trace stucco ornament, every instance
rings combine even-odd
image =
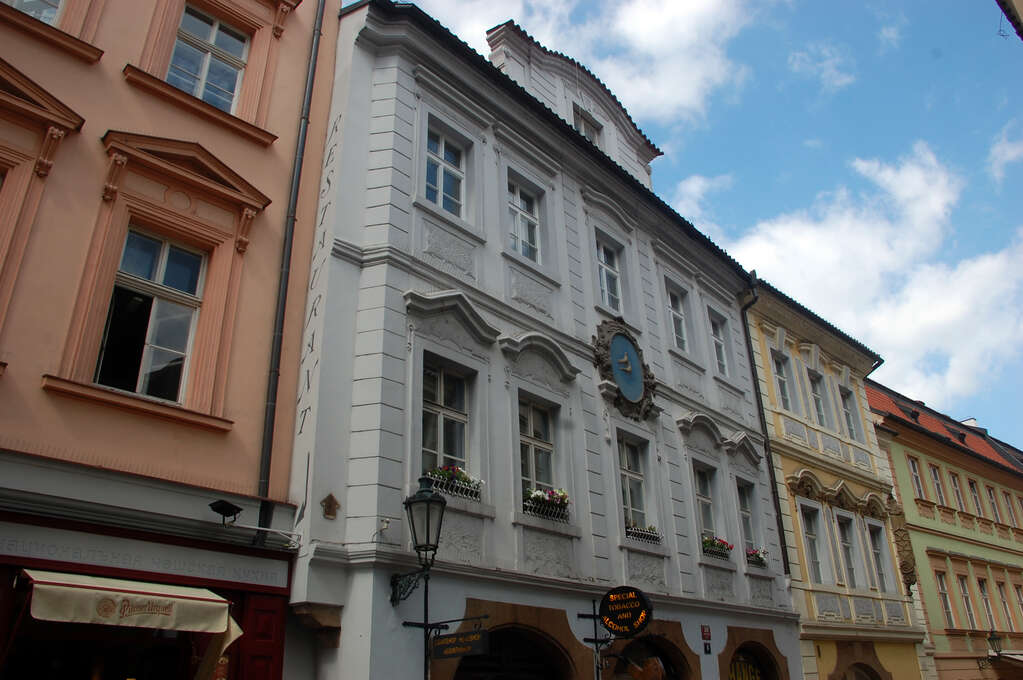
[[[597,332],[592,339],[594,354],[593,362],[603,380],[613,383],[615,388],[610,397],[613,404],[624,415],[635,420],[642,420],[657,414],[659,410],[653,405],[653,398],[656,387],[656,380],[648,365],[643,360],[642,350],[622,319],[618,318],[614,320],[606,320],[597,326]]]
[[[916,565],[909,533],[906,527],[905,515],[902,508],[893,497],[889,496],[887,504],[899,563],[900,572],[908,594],[912,596],[911,587],[917,583]]]

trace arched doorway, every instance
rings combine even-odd
[[[845,673],[844,680],[881,680],[880,676],[871,668],[865,664],[857,663],[850,667]]]
[[[572,665],[564,651],[546,636],[522,627],[511,626],[490,631],[489,654],[462,657],[453,680],[570,680],[573,676]]]
[[[748,643],[740,646],[733,655],[729,664],[728,673],[728,680],[778,680],[778,673],[773,657],[769,651],[754,643]]]
[[[612,677],[615,680],[687,680],[691,677],[689,665],[675,646],[661,637],[648,635],[629,642],[617,657]]]

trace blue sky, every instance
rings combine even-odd
[[[486,29],[512,18],[545,45],[582,61],[611,88],[665,156],[653,162],[654,190],[746,266],[882,355],[887,362],[871,377],[958,419],[974,417],[994,435],[1023,449],[1023,115],[1023,42],[1004,21],[995,0],[837,3],[812,0],[566,0],[556,3],[527,0],[423,0],[419,5],[484,55]]]

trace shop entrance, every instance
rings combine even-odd
[[[644,636],[629,643],[617,657],[613,676],[614,680],[688,680],[691,676],[690,669],[684,658],[673,645],[662,638],[651,636]]]
[[[729,667],[728,680],[778,680],[778,675],[774,662],[770,653],[754,644],[746,644],[739,647],[732,657]]]
[[[564,651],[544,635],[521,627],[507,627],[490,631],[490,652],[485,655],[463,657],[454,676],[454,680],[570,680],[573,676],[572,665]]]

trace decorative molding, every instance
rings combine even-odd
[[[127,64],[122,71],[127,82],[216,123],[233,132],[249,140],[264,146],[270,146],[279,138],[273,133],[215,107],[183,91],[131,64]]]
[[[911,588],[917,581],[916,564],[909,530],[906,525],[905,515],[901,506],[892,495],[888,497],[887,507],[894,538],[900,573],[908,595],[912,596]]]
[[[283,1],[278,4],[275,14],[272,32],[275,38],[279,39],[282,35],[284,31],[284,24],[293,9],[293,4]]]
[[[453,106],[461,113],[472,119],[474,123],[481,127],[486,128],[493,124],[495,119],[492,115],[470,98],[461,93],[466,88],[454,85],[421,64],[417,64],[413,69],[413,76],[418,84],[433,95]]]
[[[423,318],[449,313],[453,314],[478,342],[487,345],[495,343],[498,339],[501,330],[488,323],[464,294],[457,290],[449,290],[424,293],[410,289],[404,294],[407,312]]]
[[[533,351],[545,357],[557,371],[561,381],[567,383],[573,381],[580,370],[573,365],[564,351],[557,343],[548,336],[539,332],[526,332],[516,338],[503,334],[497,341],[502,352],[511,359],[517,359],[520,354],[527,351]]]
[[[634,336],[620,316],[613,320],[605,320],[598,325],[596,335],[592,336],[593,356],[593,364],[597,369],[602,380],[614,384],[610,346],[612,338],[616,335],[623,335],[633,344],[638,355],[643,377],[643,397],[637,402],[632,402],[625,398],[616,384],[614,388],[612,403],[624,415],[635,420],[642,420],[658,415],[661,409],[654,407],[653,400],[657,384],[656,378],[643,358],[642,348],[637,343]]]
[[[754,466],[759,466],[762,457],[748,435],[742,431],[738,431],[722,442],[722,446],[728,455],[734,455],[740,452],[744,454]]]
[[[54,126],[64,131],[79,131],[84,123],[84,118],[6,61],[0,57],[0,77],[7,82],[7,86],[0,90],[0,109],[5,109],[24,116],[45,128]],[[33,18],[0,2],[0,19],[4,19],[7,12],[35,23],[45,25]]]
[[[35,164],[35,171],[38,176],[45,178],[49,173],[53,165],[53,157],[60,142],[66,134],[64,130],[54,126],[50,126],[45,135],[43,143]]]
[[[581,194],[582,198],[587,207],[591,206],[599,209],[614,217],[625,231],[630,234],[635,231],[638,225],[635,219],[614,198],[596,191],[590,187],[582,187]]]
[[[824,487],[817,476],[810,470],[803,468],[796,474],[786,478],[786,484],[790,492],[795,496],[803,497],[812,500],[817,501],[821,500],[824,491]]]
[[[110,152],[107,172],[103,188],[102,195],[103,201],[110,201],[116,198],[119,188],[119,178],[127,162],[127,156],[121,153],[114,152]]]
[[[245,253],[250,242],[248,236],[253,220],[257,213],[250,207],[246,207],[242,209],[239,222],[238,233],[236,240],[236,251],[241,254]]]
[[[0,1],[0,22],[14,27],[38,39],[62,50],[88,63],[95,63],[100,59],[104,52],[93,45],[43,22]]]
[[[852,512],[857,512],[859,508],[859,501],[849,488],[844,480],[839,480],[837,484],[824,490],[822,494],[822,500],[830,505]]]

